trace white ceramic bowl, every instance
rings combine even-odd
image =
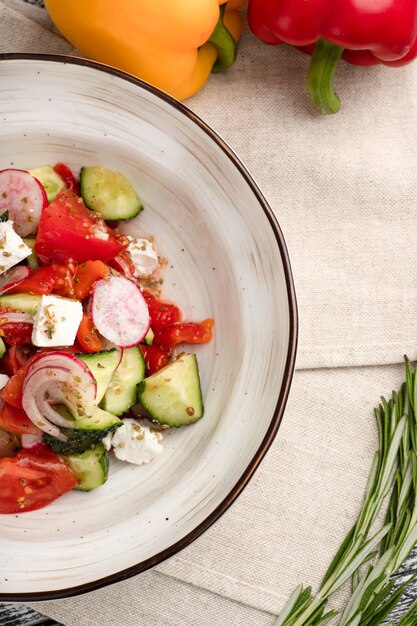
[[[296,305],[290,265],[283,236],[270,208],[241,162],[216,134],[184,106],[155,89],[121,72],[87,61],[60,57],[10,54],[0,56],[0,167],[28,168],[63,160],[74,168],[99,162],[123,172],[134,182],[146,208],[128,229],[155,235],[160,253],[168,258],[163,295],[182,304],[187,318],[201,319],[212,315],[216,321],[214,342],[197,348],[206,408],[205,417],[195,425],[167,433],[163,457],[145,467],[113,462],[108,482],[92,493],[71,492],[43,510],[19,515],[0,516],[0,601],[23,601],[58,598],[86,592],[146,570],[179,551],[206,530],[236,498],[255,471],[277,432],[289,391],[295,359],[297,335]]]

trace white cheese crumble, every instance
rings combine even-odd
[[[0,222],[0,275],[29,256],[32,252],[30,248],[25,244],[23,239],[13,230],[13,221],[9,220],[4,222]]]
[[[123,420],[123,425],[116,429],[113,433],[109,433],[102,441],[108,451],[112,447],[115,455],[118,459],[139,465],[148,463],[160,455],[163,451],[163,447],[161,443],[162,437],[162,433],[157,431],[142,421],[140,422],[134,419],[128,418]]]
[[[10,377],[5,374],[0,374],[0,390],[4,388],[7,383],[9,379],[9,378]]]
[[[150,276],[157,268],[159,263],[157,254],[153,244],[150,240],[144,239],[139,239],[128,235],[127,238],[129,242],[127,250],[130,254],[133,263],[135,267],[135,275],[137,278]]]
[[[83,311],[81,302],[51,295],[43,295],[36,314],[32,334],[32,343],[37,347],[68,346],[73,345],[75,340],[76,334],[82,319]]]

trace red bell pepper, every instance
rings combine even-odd
[[[249,0],[248,13],[249,24],[254,34],[266,43],[276,45],[287,43],[313,55],[308,76],[309,92],[318,111],[322,113],[336,113],[340,107],[340,101],[333,88],[333,77],[340,58],[357,65],[366,65],[382,64],[390,66],[401,66],[413,60],[417,55],[417,2],[413,0],[313,0]]]

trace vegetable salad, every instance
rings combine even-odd
[[[148,463],[161,454],[164,428],[190,425],[200,419],[204,412],[197,359],[194,354],[176,351],[177,345],[206,343],[211,340],[214,321],[210,318],[200,322],[184,321],[181,310],[176,304],[162,300],[155,288],[162,265],[152,239],[127,236],[117,231],[118,221],[135,218],[144,209],[135,189],[126,177],[101,165],[83,167],[78,180],[64,163],[28,170],[4,169],[0,174],[0,513],[18,513],[41,508],[72,489],[91,491],[107,481],[110,455],[135,464]]]

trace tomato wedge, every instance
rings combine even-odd
[[[18,434],[37,434],[38,430],[31,420],[29,419],[24,411],[6,402],[5,402],[0,412],[0,429],[6,430],[8,432]]]
[[[116,236],[112,230],[107,227],[101,215],[86,208],[81,198],[69,190],[63,189],[58,194],[55,199],[43,210],[38,229],[35,245],[35,252],[43,262],[56,261],[65,262],[71,259],[83,262],[90,260],[106,260],[114,257],[127,248],[127,241],[122,236]]]
[[[7,403],[17,408],[22,409],[22,393],[23,385],[26,374],[26,367],[24,366],[14,374],[8,381],[2,391],[1,394],[2,399]]]
[[[166,351],[154,345],[150,346],[142,344],[140,344],[139,347],[142,353],[143,357],[145,361],[146,371],[147,376],[152,374],[156,372],[166,365],[168,361],[168,355]]]
[[[143,294],[147,303],[151,320],[151,327],[155,334],[164,327],[182,321],[182,314],[180,309],[174,304],[159,300],[152,294],[144,290]]]
[[[14,457],[0,458],[0,514],[20,513],[34,510],[44,507],[76,486],[77,480],[68,467],[56,454],[46,448],[39,450],[22,450]]]
[[[210,342],[213,334],[212,331],[214,324],[214,320],[210,318],[199,323],[190,322],[173,324],[173,325],[164,327],[157,334],[155,332],[154,343],[161,347],[167,348],[169,349],[181,343],[197,344],[201,344]]]
[[[51,293],[57,277],[55,269],[50,266],[48,267],[43,267],[36,270],[29,276],[20,282],[8,291],[8,294],[26,293],[33,294],[46,295]]]
[[[59,162],[53,168],[57,174],[61,177],[65,184],[67,188],[79,196],[80,192],[79,184],[71,170],[66,164]]]
[[[87,261],[78,265],[76,269],[74,281],[74,297],[79,300],[84,300],[90,293],[93,285],[96,281],[109,275],[110,273],[110,269],[106,264],[99,260],[95,261]]]
[[[75,263],[70,261],[65,264],[55,263],[51,264],[55,271],[56,280],[55,281],[52,292],[57,295],[68,298],[75,299],[74,290]]]

